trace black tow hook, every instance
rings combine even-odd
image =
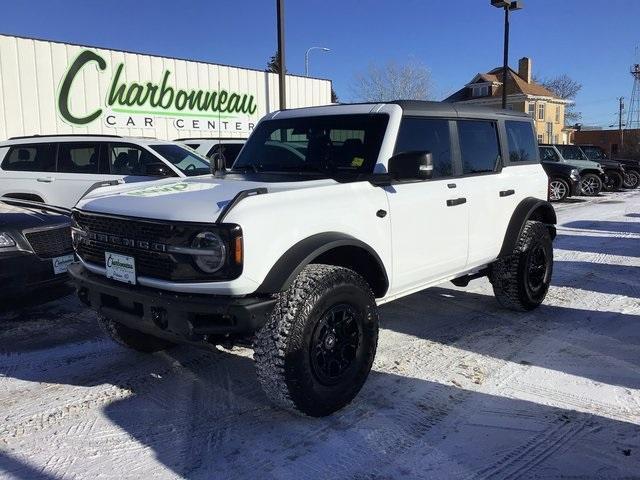
[[[165,309],[160,307],[151,307],[150,311],[151,313],[151,318],[154,324],[160,329],[165,330],[168,326],[168,322],[167,313]]]

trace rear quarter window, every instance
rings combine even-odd
[[[536,141],[533,128],[530,122],[518,121],[506,121],[505,125],[508,143],[509,157],[509,162],[513,163],[528,162],[538,162],[538,156],[536,146]]]
[[[1,164],[1,168],[6,171],[52,172],[55,170],[55,149],[52,144],[42,143],[43,144],[21,145],[17,145],[10,147]]]

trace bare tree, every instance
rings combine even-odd
[[[415,61],[400,64],[394,61],[390,61],[382,65],[370,64],[367,69],[355,75],[350,88],[354,100],[366,102],[381,102],[399,99],[418,100],[427,100],[432,98],[433,86],[429,69],[422,63]]]
[[[569,100],[573,101],[581,89],[582,88],[582,84],[565,74],[537,81],[543,86],[552,92],[560,98],[564,100]],[[566,106],[565,113],[565,124],[570,125],[574,124],[581,119],[582,114],[576,110],[575,104],[571,103]]]

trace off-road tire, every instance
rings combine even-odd
[[[552,202],[557,202],[564,201],[570,194],[570,187],[569,183],[565,180],[561,178],[557,177],[552,177],[549,181],[549,200]],[[553,192],[556,192],[559,196],[556,198]]]
[[[615,172],[607,173],[608,177],[608,181],[604,185],[605,191],[618,191],[622,188],[624,179],[620,173]]]
[[[634,189],[640,187],[640,175],[637,171],[631,170],[627,170],[625,173],[625,179],[624,177],[623,187],[629,189]]]
[[[278,406],[314,417],[326,416],[348,405],[360,390],[369,374],[376,353],[378,334],[378,311],[371,288],[361,276],[348,268],[318,264],[313,264],[304,268],[294,281],[289,289],[278,295],[278,300],[269,320],[257,333],[254,340],[254,357],[258,379],[268,398]],[[323,383],[314,369],[313,354],[317,329],[325,324],[323,320],[332,309],[345,304],[353,308],[359,330],[358,346],[354,350],[353,359],[340,381],[335,384]]]
[[[175,345],[166,340],[149,335],[130,328],[124,325],[114,321],[109,318],[102,315],[98,315],[97,319],[100,327],[112,340],[121,345],[131,349],[146,353],[151,353],[167,349]]]
[[[603,187],[603,183],[599,176],[595,174],[591,173],[586,174],[582,175],[581,184],[581,193],[586,196],[597,196],[601,192]],[[595,185],[593,191],[589,192],[585,191],[582,187],[585,182],[591,182]]]
[[[546,296],[551,279],[553,267],[553,252],[551,236],[546,226],[539,221],[527,221],[512,254],[495,262],[491,265],[489,277],[497,300],[503,307],[518,311],[529,311],[539,306]],[[532,289],[528,280],[530,275],[529,270],[531,254],[538,253],[540,248],[544,251],[545,259],[545,269],[542,282],[539,289]]]

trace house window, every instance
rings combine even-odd
[[[553,123],[551,122],[547,122],[546,125],[546,132],[549,144],[550,143],[552,143],[553,139]]]
[[[488,86],[484,85],[486,86],[474,86],[472,89],[472,93],[473,97],[478,97],[487,96],[488,94]]]
[[[539,143],[543,143],[543,136],[542,134],[538,134],[537,137],[537,139]]]
[[[555,121],[556,123],[560,123],[560,107],[561,106],[557,105],[555,111]]]
[[[533,118],[535,115],[535,104],[534,102],[530,102],[528,105],[528,114]]]
[[[545,104],[543,103],[539,103],[538,106],[538,120],[544,121],[545,117]]]
[[[554,138],[553,143],[558,144],[559,142],[559,137],[556,133],[553,138]]]

